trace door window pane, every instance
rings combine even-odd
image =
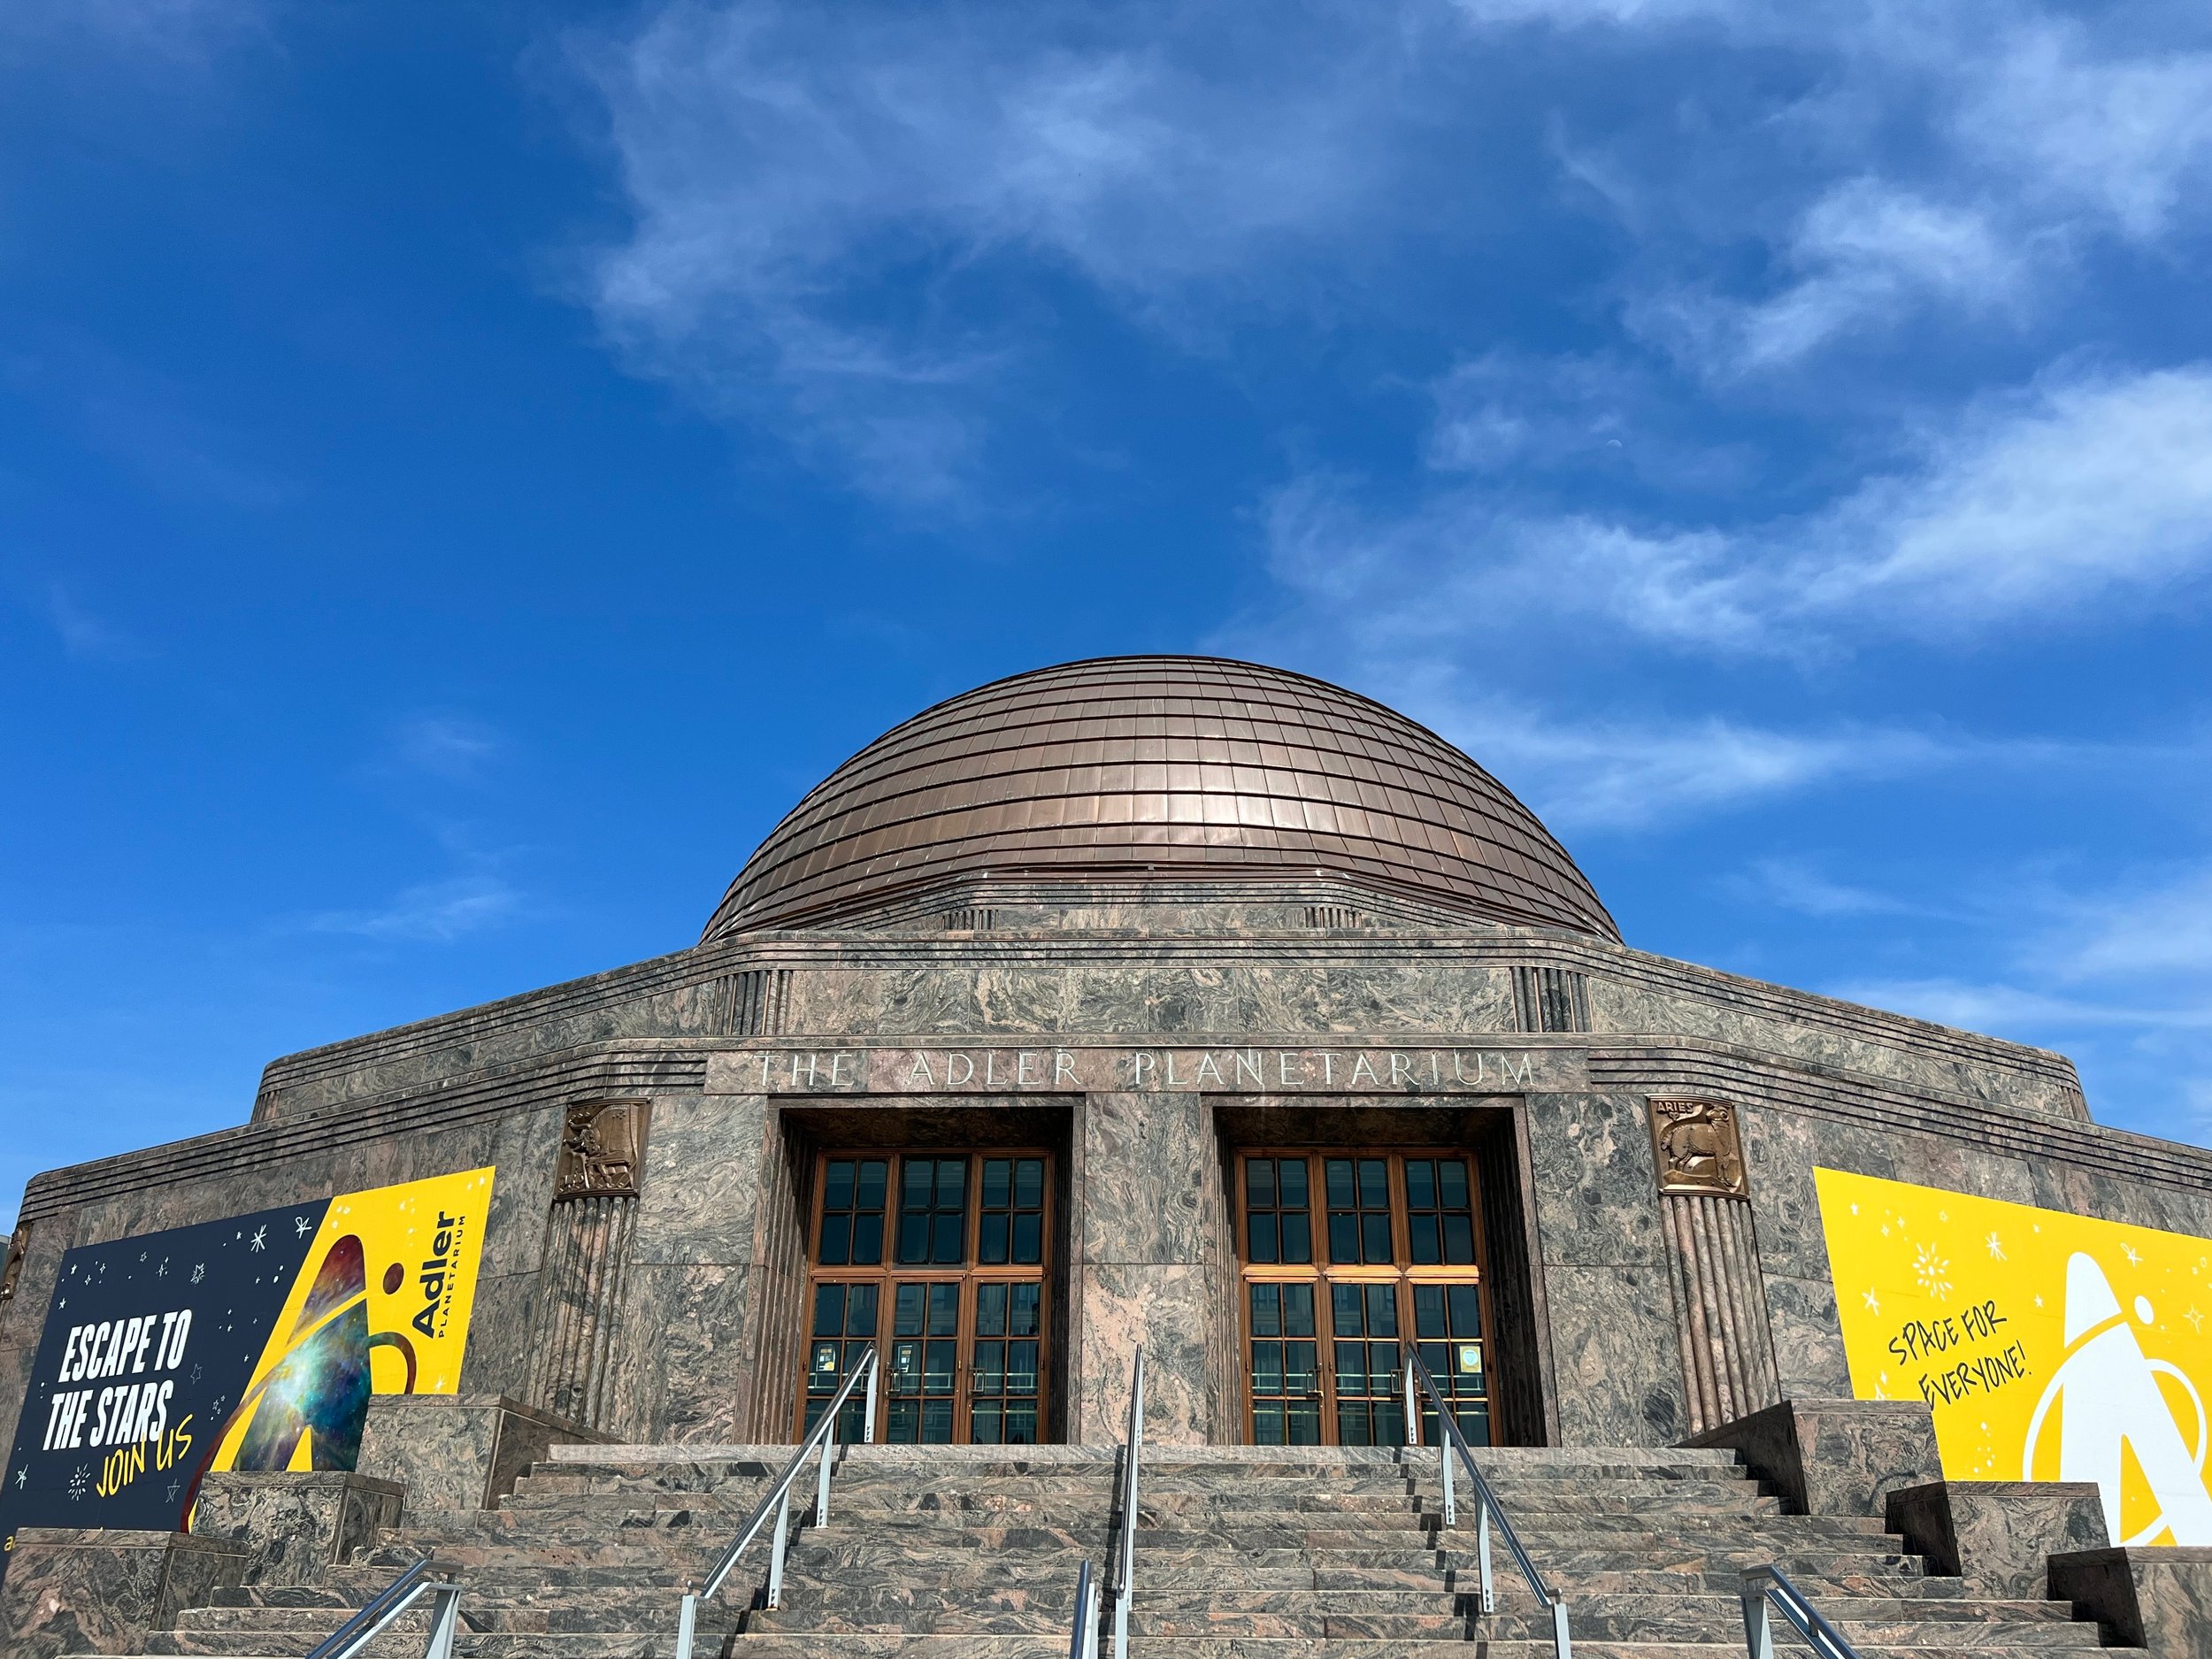
[[[1394,1283],[1334,1284],[1330,1293],[1339,1443],[1348,1445],[1396,1445],[1403,1443],[1402,1376],[1399,1354],[1398,1286]]]
[[[876,1338],[879,1287],[875,1284],[821,1284],[815,1286],[803,1429],[810,1431],[853,1366],[856,1365]],[[839,1437],[848,1443],[864,1439],[863,1417],[865,1408],[865,1390],[858,1388],[840,1414]]]
[[[895,1285],[887,1380],[889,1396],[886,1438],[892,1442],[948,1443],[953,1439],[953,1398],[957,1377],[958,1320],[961,1286],[958,1282],[907,1283]]]
[[[1481,1333],[1480,1286],[1475,1283],[1417,1284],[1412,1286],[1417,1350],[1440,1390],[1450,1401],[1453,1417],[1471,1445],[1479,1447],[1489,1444],[1489,1412],[1484,1347]],[[1433,1404],[1424,1394],[1422,1403],[1424,1444],[1434,1445],[1437,1432]]]
[[[1041,1285],[981,1283],[976,1286],[975,1332],[970,1377],[971,1419],[969,1438],[972,1443],[1035,1444],[1038,1430]]]
[[[1253,1284],[1248,1287],[1250,1371],[1256,1444],[1318,1445],[1321,1439],[1321,1379],[1318,1367],[1319,1345],[1316,1340],[1314,1286],[1305,1284]]]

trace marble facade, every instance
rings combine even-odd
[[[1178,930],[1056,928],[1040,895],[982,883],[947,896],[1030,922],[965,936],[842,929],[743,938],[272,1063],[247,1126],[35,1178],[25,1195],[16,1292],[0,1309],[0,1431],[12,1426],[58,1261],[69,1246],[488,1163],[498,1173],[464,1389],[532,1399],[531,1333],[556,1286],[549,1256],[565,1125],[580,1104],[635,1101],[649,1125],[607,1342],[603,1432],[623,1440],[723,1441],[768,1432],[794,1386],[795,1298],[763,1293],[805,1268],[795,1227],[775,1225],[805,1174],[783,1146],[825,1144],[872,1110],[988,1143],[1011,1122],[1064,1149],[1067,1437],[1098,1439],[1117,1418],[1131,1349],[1151,1331],[1163,1441],[1234,1438],[1237,1414],[1225,1390],[1223,1122],[1288,1111],[1391,1118],[1446,1108],[1498,1116],[1525,1147],[1526,1296],[1542,1312],[1529,1348],[1545,1437],[1571,1444],[1667,1445],[1693,1432],[1695,1371],[1685,1371],[1681,1275],[1649,1125],[1652,1100],[1724,1100],[1740,1119],[1747,1196],[1747,1215],[1772,1361],[1775,1398],[1847,1398],[1849,1388],[1811,1172],[1819,1164],[2212,1235],[2212,1153],[2102,1129],[2091,1121],[2062,1057],[1678,964],[1594,940],[1431,919],[1303,935],[1221,883],[1142,894]],[[1533,959],[1586,977],[1591,1032],[1517,1032],[1510,971]],[[710,1029],[719,984],[761,970],[787,975],[782,1031],[740,1036]],[[1348,909],[1363,897],[1352,884],[1313,879],[1277,896],[1284,921],[1325,899]],[[1207,934],[1217,905],[1240,925]],[[1110,909],[1103,893],[1054,895]]]

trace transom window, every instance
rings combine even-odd
[[[1456,1152],[1314,1149],[1250,1150],[1237,1158],[1238,1230],[1249,1432],[1256,1444],[1394,1445],[1404,1441],[1403,1344],[1414,1342],[1471,1442],[1489,1442],[1487,1348],[1477,1191],[1471,1159]],[[1433,1409],[1424,1404],[1424,1442],[1434,1442]]]

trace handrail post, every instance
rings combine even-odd
[[[1456,1508],[1452,1448],[1448,1442],[1448,1437],[1440,1435],[1440,1460],[1442,1479],[1442,1523],[1447,1527],[1456,1527]],[[1480,1524],[1483,1535],[1486,1540],[1488,1509],[1486,1502],[1482,1504]],[[1478,1493],[1479,1502],[1482,1494]],[[1442,1408],[1440,1401],[1440,1413]]]
[[[1742,1613],[1746,1632],[1747,1650],[1750,1659],[1772,1659],[1772,1642],[1770,1613],[1764,1586],[1754,1587],[1747,1583],[1741,1594]]]
[[[1571,1659],[1571,1645],[1567,1607],[1563,1601],[1555,1601],[1552,1609],[1555,1659]]]
[[[451,1659],[457,1623],[461,1590],[459,1585],[449,1583],[434,1589],[434,1604],[424,1659]]]
[[[766,1608],[772,1609],[780,1607],[786,1555],[787,1550],[790,1502],[787,1483],[782,1494],[773,1527],[770,1572],[765,1600]]]
[[[1478,1490],[1477,1501],[1479,1513],[1478,1540],[1479,1582],[1482,1613],[1487,1615],[1495,1612],[1490,1542],[1490,1525],[1491,1508],[1486,1493]]]
[[[1412,1348],[1409,1345],[1407,1363],[1404,1370],[1404,1395],[1407,1432],[1406,1443],[1409,1448],[1421,1445]]]
[[[822,1442],[818,1463],[815,1508],[812,1524],[818,1527],[826,1525],[828,1519],[832,1468],[831,1463],[833,1451],[837,1443],[837,1431],[834,1426]]]
[[[872,1444],[875,1439],[875,1425],[878,1400],[878,1381],[880,1367],[876,1349],[872,1347],[868,1351],[864,1362],[868,1367],[865,1381],[865,1403],[863,1428],[863,1443]]]
[[[699,1597],[696,1593],[686,1593],[680,1605],[674,1659],[692,1659]]]

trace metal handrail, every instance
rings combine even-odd
[[[349,1659],[399,1617],[426,1593],[435,1598],[430,1630],[424,1659],[450,1659],[457,1623],[461,1586],[456,1582],[428,1578],[432,1558],[426,1555],[412,1563],[334,1633],[312,1649],[306,1659]]]
[[[1134,1559],[1134,1539],[1139,1498],[1139,1466],[1141,1455],[1146,1366],[1142,1345],[1135,1350],[1120,1501],[1120,1516],[1117,1532],[1113,1659],[1126,1659]]]
[[[1091,1561],[1087,1557],[1081,1562],[1071,1629],[1069,1659],[1096,1659],[1099,1621],[1100,1585],[1094,1577]]]
[[[1858,1659],[1855,1649],[1812,1605],[1777,1565],[1770,1564],[1747,1570],[1740,1578],[1740,1594],[1749,1659],[1772,1659],[1774,1651],[1769,1611],[1770,1603],[1778,1606],[1821,1659]]]
[[[1484,1615],[1495,1611],[1489,1540],[1493,1518],[1540,1607],[1551,1614],[1556,1659],[1571,1659],[1571,1650],[1567,1604],[1551,1589],[1529,1557],[1506,1513],[1472,1456],[1471,1449],[1444,1398],[1414,1345],[1408,1342],[1405,1385],[1408,1445],[1420,1445],[1417,1386],[1425,1389],[1436,1406],[1438,1419],[1447,1444],[1439,1448],[1445,1526],[1457,1525],[1452,1452],[1455,1448],[1475,1487],[1478,1502],[1478,1558],[1480,1605]]]
[[[879,1368],[877,1351],[872,1345],[848,1374],[815,1426],[803,1440],[774,1486],[762,1497],[745,1525],[697,1590],[686,1593],[680,1604],[675,1659],[691,1659],[699,1603],[718,1593],[774,1510],[774,1523],[766,1607],[780,1607],[784,1565],[789,1541],[790,1490],[808,1455],[819,1453],[813,1525],[819,1526],[827,1521],[831,1476],[840,1414],[856,1386],[865,1380],[866,1396],[863,1421],[863,1443],[873,1443]]]

